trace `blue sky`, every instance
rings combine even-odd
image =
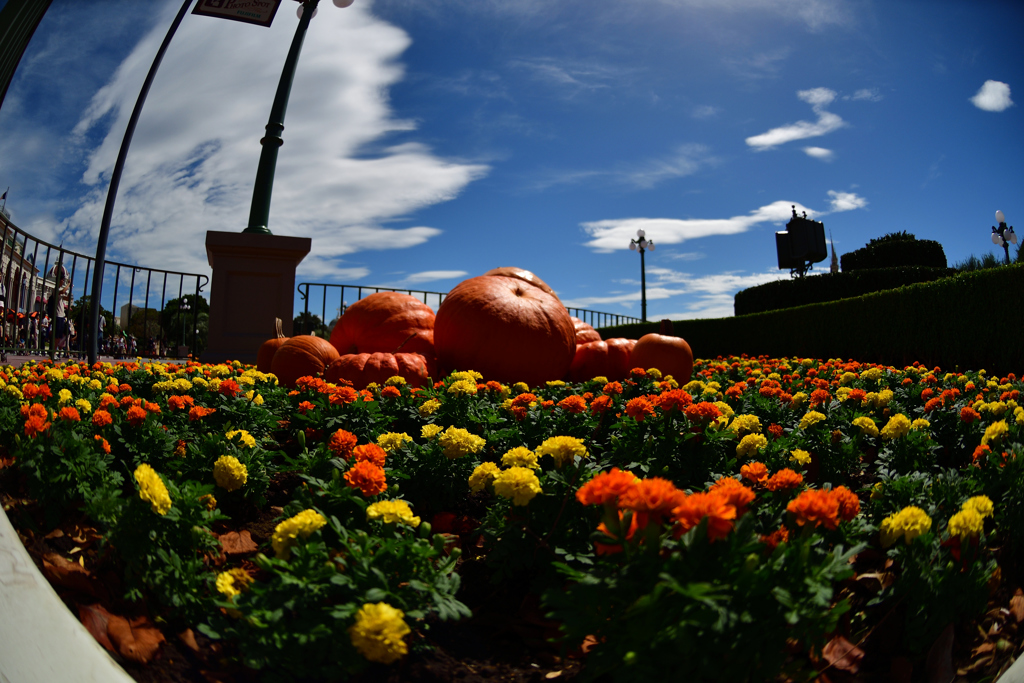
[[[773,232],[783,229],[792,204],[823,221],[840,255],[898,229],[941,242],[950,263],[996,250],[988,237],[996,208],[1024,227],[1024,129],[1020,101],[1024,58],[1013,46],[1014,32],[1024,25],[1024,4],[1010,1],[732,0],[362,0],[343,10],[324,0],[310,26],[289,104],[269,220],[274,234],[313,237],[313,251],[299,267],[299,280],[446,291],[465,278],[509,264],[535,271],[571,306],[640,316],[640,258],[627,247],[639,226],[658,247],[646,257],[649,319],[731,316],[734,292],[778,277]],[[206,273],[205,231],[244,229],[263,130],[296,20],[296,2],[285,0],[271,29],[187,14],[165,58],[136,131],[115,209],[108,258]],[[41,237],[93,254],[109,176],[135,97],[180,0],[54,0],[21,63],[0,113],[0,187],[11,186],[7,207],[16,223]]]

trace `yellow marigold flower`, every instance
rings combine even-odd
[[[1002,417],[1006,412],[1008,408],[1007,403],[1000,401],[993,401],[995,402],[986,403],[979,412],[988,413],[995,417]]]
[[[525,506],[538,494],[542,493],[540,482],[533,470],[522,467],[512,467],[498,473],[493,483],[495,493],[503,498],[511,499],[514,506]]]
[[[70,402],[73,396],[71,391],[67,389],[61,389],[58,393],[58,404],[61,405]]]
[[[589,380],[593,383],[602,385],[608,384],[608,378],[605,376],[597,376]]]
[[[403,500],[392,500],[375,502],[368,506],[366,511],[367,521],[381,521],[386,524],[395,524],[400,523],[414,528],[420,526],[421,518],[413,515],[409,503]]]
[[[1016,425],[1024,425],[1024,407],[1017,407],[1014,411],[1014,417]]]
[[[684,391],[693,395],[699,395],[704,392],[706,385],[702,382],[698,380],[692,380],[682,387]]]
[[[104,385],[97,379],[92,379],[89,383],[89,388],[92,390],[100,390]]]
[[[219,391],[219,388],[221,383],[221,379],[214,377],[207,383],[207,385],[210,391],[215,392]],[[199,384],[198,377],[196,383]]]
[[[989,445],[994,443],[998,443],[1005,437],[1008,432],[1008,426],[1005,419],[991,424],[987,427],[981,441],[982,445]]]
[[[87,414],[92,411],[92,407],[91,403],[87,400],[83,398],[76,401],[75,405],[82,414]]]
[[[236,377],[236,382],[241,386],[246,386],[250,387],[255,386],[256,380],[252,376],[248,375],[243,375]]]
[[[460,395],[477,395],[477,386],[476,381],[464,379],[453,382],[447,389],[447,394]]]
[[[385,381],[385,386],[394,386],[398,387],[405,386],[407,383],[404,377],[398,375],[390,377]]]
[[[434,424],[426,424],[421,429],[421,437],[428,440],[435,438],[443,429],[440,425]]]
[[[441,402],[437,399],[431,399],[426,401],[419,407],[418,411],[421,416],[426,417],[434,414],[441,406]]]
[[[223,455],[218,458],[214,465],[213,472],[214,479],[217,485],[230,492],[240,489],[247,483],[247,467],[235,457],[230,455]]]
[[[741,457],[751,457],[757,455],[758,450],[767,446],[767,438],[760,434],[746,434],[740,441],[736,448],[737,455]]]
[[[931,530],[932,520],[921,508],[914,506],[908,506],[884,519],[880,526],[880,539],[883,546],[888,548],[902,536],[908,546],[917,537]]]
[[[246,430],[233,430],[225,433],[225,438],[229,441],[236,436],[238,436],[241,444],[248,448],[255,448],[256,444],[255,438]]]
[[[551,388],[563,387],[567,384],[561,380],[553,380],[548,382],[547,380],[546,385]]]
[[[877,402],[877,407],[887,407],[892,400],[894,396],[894,392],[888,389],[884,389],[878,393]]]
[[[799,425],[800,429],[805,430],[814,425],[826,420],[826,416],[818,411],[809,411],[802,418]]]
[[[972,536],[976,536],[982,532],[983,528],[983,517],[978,511],[972,508],[965,508],[953,515],[948,522],[947,529],[950,536],[957,536],[964,540]]]
[[[801,449],[796,449],[791,452],[789,460],[795,462],[803,466],[809,465],[812,459],[810,453]]]
[[[851,384],[857,379],[857,375],[852,372],[845,372],[840,378],[840,384],[842,387],[846,387]],[[839,393],[837,390],[837,395]]]
[[[211,384],[203,377],[196,377],[192,380],[192,384],[196,386],[202,387],[206,387]]]
[[[403,432],[399,433],[389,433],[380,434],[377,440],[377,444],[385,451],[390,452],[399,448],[403,447],[405,443],[411,443],[413,440],[411,436]]]
[[[139,495],[141,499],[150,503],[154,512],[162,516],[166,515],[172,505],[168,489],[154,469],[149,464],[140,464],[134,472],[134,477],[139,487]]]
[[[230,600],[235,596],[246,590],[253,580],[251,576],[243,570],[239,568],[235,568],[224,572],[219,573],[216,579],[216,589]]]
[[[746,414],[744,415],[737,415],[731,422],[728,428],[742,437],[749,434],[760,433],[762,429],[758,416]]]
[[[852,392],[851,388],[847,386],[842,386],[836,390],[836,398],[841,402],[847,400],[850,396]]]
[[[250,391],[245,394],[245,398],[252,401],[254,405],[260,406],[264,404],[264,400],[261,394],[255,394],[254,396],[254,391]]]
[[[187,379],[182,377],[183,378],[178,378],[173,381],[174,389],[180,392],[185,392],[190,391],[193,387],[193,383]]]
[[[4,389],[5,393],[6,393],[14,398],[19,401],[23,399],[23,395],[19,388],[12,384],[8,384]]]
[[[382,602],[375,604],[364,604],[356,614],[356,621],[348,630],[353,647],[363,655],[367,660],[387,664],[395,662],[409,651],[403,639],[412,629],[404,622],[404,612]]]
[[[871,381],[875,381],[881,378],[883,374],[882,368],[876,367],[872,367],[864,371],[860,375],[861,379]]]
[[[646,370],[648,376],[652,378],[654,381],[658,381],[662,379],[662,375],[661,371],[657,368],[650,368]]]
[[[458,381],[465,380],[473,382],[475,384],[479,382],[483,379],[483,375],[477,371],[469,370],[467,371],[457,371],[453,372],[448,376],[452,379]]]
[[[526,383],[522,382],[516,382],[512,387],[513,391],[517,394],[528,393],[530,388]]]
[[[877,437],[879,433],[877,426],[872,418],[865,416],[855,418],[852,422],[853,425],[859,428],[862,434],[873,437]]]
[[[807,401],[808,395],[804,392],[799,392],[794,394],[791,400],[790,405],[795,409],[802,407]]]
[[[272,546],[278,559],[289,559],[291,546],[293,547],[300,536],[304,539],[325,525],[327,521],[321,514],[311,509],[307,509],[278,524],[272,536]]]
[[[962,510],[970,509],[974,510],[980,514],[982,518],[988,517],[992,515],[994,511],[994,506],[992,500],[984,495],[969,498],[963,505]]]
[[[501,464],[506,467],[518,466],[533,469],[539,469],[538,456],[528,448],[520,446],[507,451],[502,457]]]
[[[880,434],[883,439],[890,440],[904,437],[910,432],[911,426],[911,422],[905,414],[900,413],[891,417],[886,425],[882,429]]]
[[[581,439],[568,436],[555,436],[545,440],[535,451],[538,458],[544,455],[551,455],[555,461],[556,467],[561,467],[573,461],[576,456],[587,457],[587,450]]]
[[[912,421],[911,425],[911,429],[915,431],[926,431],[930,430],[930,423],[927,419],[919,418]]]
[[[477,494],[494,481],[495,477],[500,473],[500,469],[494,462],[484,462],[475,468],[468,481],[471,491]]]
[[[723,401],[714,402],[715,407],[719,409],[721,416],[728,420],[732,418],[735,414],[735,412],[729,404]]]
[[[482,450],[486,444],[486,440],[464,429],[450,426],[445,431],[438,439],[443,448],[445,456],[451,459],[459,458],[471,453],[476,453]]]

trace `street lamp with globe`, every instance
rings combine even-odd
[[[182,327],[182,337],[181,346],[185,346],[186,332],[185,318],[190,308],[190,306],[187,301],[183,299],[179,307],[179,316]]]
[[[655,244],[645,238],[645,231],[642,229],[637,229],[637,240],[631,239],[629,246],[631,251],[639,251],[641,259],[641,293],[642,315],[642,321],[647,323],[646,302],[645,262],[644,258],[645,251],[655,251]]]
[[[993,243],[997,246],[1002,246],[1004,250],[1006,264],[1010,264],[1009,249],[1009,243],[1018,244],[1018,238],[1012,226],[1006,226],[1005,216],[1001,210],[996,210],[995,215],[998,227],[993,226],[991,238]]]

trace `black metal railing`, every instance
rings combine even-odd
[[[371,286],[345,285],[302,282],[297,287],[299,296],[303,303],[303,310],[296,320],[295,334],[329,333],[334,323],[344,312],[348,305],[370,294],[383,291],[406,293],[419,299],[436,311],[447,294],[442,292]],[[641,318],[574,307],[566,307],[569,314],[578,318],[596,328],[617,325],[642,322]],[[350,294],[351,300],[346,299],[346,289]]]
[[[8,353],[54,357],[61,355],[87,356],[90,331],[88,303],[95,274],[94,258],[71,251],[37,238],[16,226],[5,216],[0,216],[2,243],[0,250],[0,291],[4,296],[3,314],[0,318],[0,351],[5,357]],[[183,346],[193,353],[202,342],[199,330],[200,315],[208,308],[199,295],[210,280],[206,275],[165,270],[107,261],[103,274],[104,293],[99,303],[110,311],[100,318],[101,355],[113,357],[147,357],[178,356]],[[180,340],[168,338],[168,327],[181,328]],[[168,286],[173,294],[177,288],[177,297],[168,298]],[[159,308],[150,307],[158,300]]]

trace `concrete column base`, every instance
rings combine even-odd
[[[296,267],[311,250],[311,238],[213,231],[208,231],[206,241],[208,261],[212,269],[208,346],[201,356],[201,361],[211,363],[235,360],[247,363],[255,363],[260,344],[274,335],[274,318],[281,318],[285,335],[292,336]]]

